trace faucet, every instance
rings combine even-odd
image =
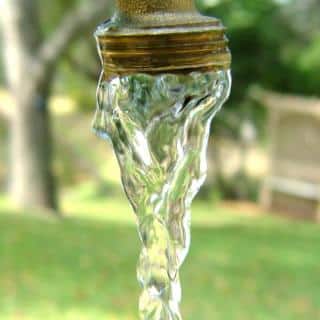
[[[231,56],[226,35],[226,30],[219,19],[201,15],[197,10],[192,0],[118,0],[116,10],[112,18],[106,21],[97,28],[95,35],[102,64],[102,71],[97,91],[97,109],[93,123],[93,128],[97,135],[111,142],[120,167],[123,187],[137,218],[138,231],[142,246],[137,268],[137,276],[142,289],[139,305],[140,320],[182,320],[180,310],[181,290],[179,271],[188,253],[191,240],[190,234],[191,206],[193,200],[205,180],[207,172],[206,155],[212,120],[229,96],[231,87]]]

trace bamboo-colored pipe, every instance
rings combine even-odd
[[[228,47],[228,41],[225,35],[225,29],[218,19],[201,15],[197,10],[193,0],[117,0],[117,7],[114,16],[106,23],[98,28],[96,35],[104,68],[104,77],[122,74],[143,73],[176,73],[198,71],[225,70],[230,68],[231,56]]]
[[[139,15],[148,13],[165,12],[181,12],[196,11],[193,0],[118,0],[117,3],[118,10],[125,14],[130,15]]]

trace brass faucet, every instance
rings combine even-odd
[[[139,304],[140,320],[182,320],[179,307],[181,297],[179,270],[187,255],[190,245],[190,233],[191,203],[205,180],[207,168],[206,157],[211,122],[228,97],[231,89],[231,75],[230,71],[231,57],[224,27],[218,19],[204,16],[197,11],[192,0],[117,0],[117,9],[113,17],[97,28],[96,35],[103,68],[97,91],[97,109],[93,125],[94,132],[104,139],[111,141],[120,166],[123,187],[136,215],[142,247],[137,268],[138,279],[142,289]]]
[[[113,17],[99,27],[96,33],[97,42],[100,49],[104,70],[104,77],[109,78],[115,75],[120,75],[136,73],[162,73],[166,72],[181,73],[196,71],[226,70],[230,68],[231,58],[224,26],[218,19],[201,15],[197,10],[192,0],[117,0],[117,9]]]

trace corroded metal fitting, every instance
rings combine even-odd
[[[231,56],[228,46],[228,41],[225,34],[225,29],[220,20],[199,14],[191,0],[118,0],[116,12],[112,18],[99,26],[95,34],[99,47],[104,70],[104,77],[108,78],[117,75],[123,75],[137,73],[182,73],[196,71],[225,70],[230,68]]]

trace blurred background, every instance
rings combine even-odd
[[[126,320],[137,319],[137,304],[139,289],[135,279],[135,267],[139,250],[134,218],[120,186],[119,171],[110,146],[92,135],[90,125],[95,107],[95,90],[100,67],[92,34],[96,25],[112,14],[113,2],[105,0],[55,0],[0,0],[0,290],[0,319],[107,319]],[[182,308],[185,319],[254,320],[298,320],[320,319],[320,225],[320,111],[320,0],[200,0],[197,5],[205,14],[219,16],[227,27],[233,58],[233,89],[231,98],[214,121],[208,157],[210,169],[207,182],[193,206],[193,241],[190,254],[182,271],[184,294]]]

